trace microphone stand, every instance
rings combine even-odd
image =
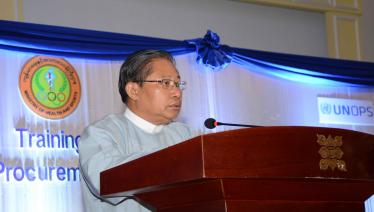
[[[256,125],[251,125],[237,124],[225,123],[221,122],[217,122],[217,126],[221,125],[232,126],[247,127],[261,127]]]

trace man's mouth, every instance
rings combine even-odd
[[[180,109],[181,108],[181,104],[172,104],[168,106],[171,108],[176,109]]]

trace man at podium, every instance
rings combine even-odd
[[[131,198],[125,200],[124,197],[112,198],[100,198],[100,172],[158,150],[191,138],[195,135],[185,124],[172,121],[179,115],[182,104],[182,92],[186,85],[180,78],[174,59],[168,52],[156,50],[143,50],[130,55],[121,66],[119,80],[119,91],[123,102],[128,107],[123,114],[116,115],[111,114],[87,127],[83,133],[79,142],[81,182],[84,206],[86,211],[93,212],[129,211],[133,212],[140,211],[149,211]]]

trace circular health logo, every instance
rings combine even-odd
[[[48,119],[61,119],[71,114],[75,110],[79,103],[81,94],[81,90],[79,78],[73,66],[64,59],[40,56],[35,56],[26,62],[19,77],[19,86],[20,92],[24,101],[29,108],[36,113],[41,116]]]

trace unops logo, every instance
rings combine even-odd
[[[19,87],[21,95],[24,101],[29,108],[36,113],[41,116],[48,119],[61,119],[72,113],[76,108],[80,100],[81,90],[79,78],[73,66],[63,59],[50,57],[36,56],[27,61],[23,68],[19,77]]]
[[[324,114],[331,114],[331,105],[327,103],[321,103],[320,108],[321,112]]]
[[[363,125],[374,125],[374,109],[373,102],[369,100],[345,99],[340,98],[318,97],[319,117],[320,123],[333,124]]]

